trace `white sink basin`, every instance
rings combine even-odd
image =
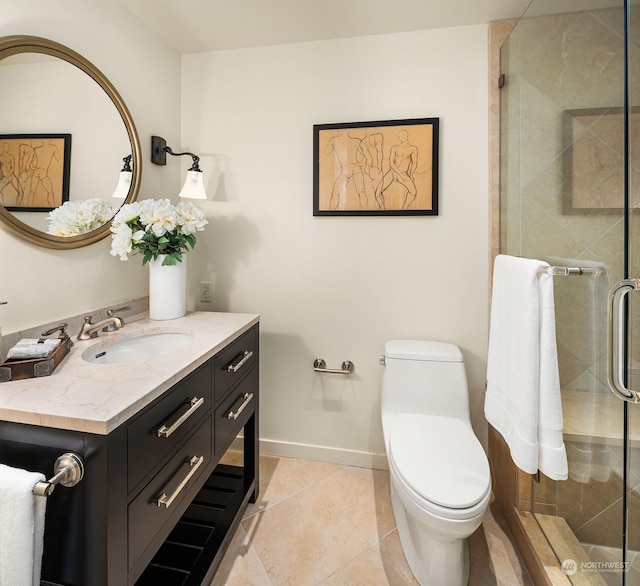
[[[157,356],[169,353],[178,348],[184,347],[192,342],[192,334],[182,331],[147,332],[143,330],[137,335],[113,341],[107,340],[96,343],[83,352],[82,359],[88,362],[98,364],[109,364],[139,362]]]

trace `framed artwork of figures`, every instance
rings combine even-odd
[[[35,212],[50,211],[62,205],[69,197],[69,182],[71,143],[71,134],[14,134],[12,135],[0,135],[0,203],[9,211]]]
[[[313,216],[346,216],[438,215],[438,140],[439,118],[413,119],[314,125],[313,150],[314,163]]]

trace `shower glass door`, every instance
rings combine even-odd
[[[628,74],[627,79],[628,107],[628,159],[627,163],[628,179],[628,206],[630,210],[628,217],[627,278],[640,280],[640,195],[640,0],[628,1],[627,32],[627,54]],[[627,416],[627,472],[628,480],[626,488],[626,539],[627,585],[640,584],[640,502],[640,404],[630,404],[626,406]],[[628,294],[628,350],[627,354],[628,368],[628,386],[635,391],[640,391],[640,291]]]
[[[640,274],[640,214],[629,214],[625,198],[634,182],[640,187],[632,161],[640,159],[640,146],[635,145],[640,128],[626,132],[630,101],[640,105],[640,0],[632,4],[629,16],[624,0],[609,1],[533,0],[501,49],[502,87],[500,97],[501,148],[500,155],[500,249],[502,253],[543,260],[554,266],[588,269],[581,273],[554,277],[557,342],[569,479],[556,482],[542,475],[536,479],[521,473],[518,482],[518,508],[533,514],[573,584],[640,584],[640,556],[635,569],[636,552],[640,550],[640,450],[636,452],[634,436],[640,439],[640,405],[631,405],[614,396],[608,386],[607,357],[609,292],[614,283]],[[636,376],[635,388],[640,389],[640,292],[628,296],[630,347],[628,376]]]

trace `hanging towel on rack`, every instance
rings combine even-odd
[[[553,276],[539,273],[539,268],[549,265],[542,261],[499,255],[495,259],[494,270],[487,371],[487,389],[485,397],[485,415],[489,423],[502,435],[509,446],[513,462],[524,471],[533,474],[539,470],[554,480],[567,479],[567,459],[562,433],[563,424],[555,332],[555,317],[553,293]]]
[[[39,586],[43,547],[45,513],[47,498],[34,496],[32,492],[36,483],[45,480],[44,475],[15,468],[0,464],[0,586]]]

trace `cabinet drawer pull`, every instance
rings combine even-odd
[[[205,401],[204,397],[200,398],[195,397],[190,400],[188,409],[177,418],[174,422],[163,424],[157,431],[157,436],[167,438],[183,424],[199,407],[203,405]]]
[[[174,477],[169,482],[158,498],[157,503],[158,507],[164,506],[167,509],[177,497],[185,486],[197,471],[204,461],[204,456],[193,456],[190,460],[184,462]],[[183,470],[189,470],[181,481],[174,480],[183,473]],[[173,485],[177,482],[175,488]],[[171,492],[170,496],[166,495]]]
[[[243,352],[241,360],[236,364],[230,363],[227,368],[227,372],[237,372],[253,355],[253,351],[247,351],[249,350]]]
[[[236,401],[236,404],[242,400],[242,404],[234,411],[232,407],[232,410],[227,414],[227,419],[231,419],[236,420],[242,412],[251,401],[253,398],[253,393],[246,393]]]

